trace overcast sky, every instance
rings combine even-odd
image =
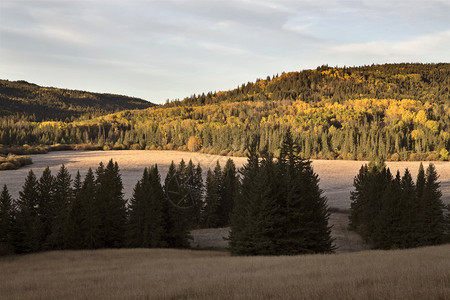
[[[229,0],[155,1],[133,0],[0,0],[0,79],[23,80],[46,86],[114,93],[138,97],[160,104],[167,99],[182,98],[197,93],[232,89],[245,82],[283,72],[314,68],[323,64],[343,66],[364,65],[375,63],[406,62],[450,62],[450,0],[419,0],[415,1],[393,0],[307,0],[287,1]]]

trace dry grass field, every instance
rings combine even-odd
[[[268,257],[230,257],[226,252],[158,249],[137,249],[51,252],[0,258],[0,299],[226,299],[450,299],[450,244],[444,246],[392,251],[366,251],[355,253],[324,255]]]
[[[18,170],[0,171],[0,185],[7,184],[13,197],[17,197],[29,169],[33,169],[39,177],[47,164],[55,175],[61,164],[65,164],[74,176],[78,169],[83,176],[89,167],[96,168],[101,160],[106,163],[111,158],[118,162],[121,172],[124,185],[125,198],[130,198],[134,186],[142,175],[144,167],[157,163],[163,180],[172,160],[178,164],[182,158],[187,161],[191,159],[195,164],[200,163],[206,175],[206,171],[209,167],[214,168],[217,160],[224,166],[228,157],[215,155],[175,151],[149,151],[129,150],[125,151],[73,151],[51,152],[47,154],[30,155],[34,163]],[[329,206],[347,209],[350,203],[349,197],[354,177],[364,162],[358,161],[345,161],[315,160],[313,164],[314,169],[320,178],[320,185],[328,199]],[[444,201],[450,204],[450,162],[434,162],[440,178]],[[409,169],[415,179],[420,162],[388,162],[387,165],[394,174],[399,169],[402,173],[405,168]],[[246,158],[240,157],[231,157],[239,168],[246,162]],[[428,167],[428,162],[424,162],[424,166]]]

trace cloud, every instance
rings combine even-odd
[[[450,47],[450,30],[445,31],[433,34],[415,37],[409,40],[396,42],[376,41],[364,43],[353,43],[335,46],[331,48],[327,51],[331,54],[362,55],[368,56],[383,57],[387,59],[394,57],[398,58],[405,57],[413,57],[417,59],[421,57],[427,57],[434,56],[436,60],[449,61],[450,57],[448,50]]]
[[[115,91],[141,97],[160,102],[168,98],[180,98],[195,93],[233,88],[241,83],[281,72],[313,67],[324,64],[369,64],[373,62],[404,61],[412,60],[426,62],[447,60],[450,3],[446,0],[318,0],[158,0],[154,1],[134,0],[123,1],[115,0],[3,0],[0,9],[0,78],[21,79],[43,84],[88,90]]]

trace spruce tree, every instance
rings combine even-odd
[[[400,224],[400,204],[402,196],[401,177],[399,172],[397,172],[395,179],[388,184],[381,200],[382,205],[379,213],[372,216],[374,219],[374,227],[372,237],[374,248],[381,249],[389,249],[393,247],[398,247],[398,242],[396,239],[396,233]]]
[[[68,224],[69,208],[73,200],[73,192],[71,186],[71,176],[66,168],[63,164],[55,177],[54,186],[54,198],[53,203],[54,217],[51,224],[51,233],[46,242],[47,248],[60,250],[65,248],[65,236]]]
[[[414,183],[411,174],[408,169],[406,169],[402,178],[401,183],[401,195],[400,202],[398,208],[400,219],[397,232],[395,238],[396,243],[392,247],[399,248],[408,248],[415,247],[417,243],[417,232],[416,234],[417,226],[417,217],[416,213],[417,197],[417,187]]]
[[[417,199],[421,199],[422,197],[425,184],[425,173],[424,168],[422,163],[421,161],[419,168],[417,177],[416,181]]]
[[[101,225],[100,204],[97,198],[97,189],[95,181],[95,177],[91,168],[89,168],[82,185],[79,196],[80,206],[82,218],[80,228],[83,241],[82,248],[93,249],[99,248],[102,246],[100,226]]]
[[[41,241],[40,241],[42,225],[38,213],[38,190],[37,192],[38,184],[37,179],[33,171],[30,170],[25,180],[24,185],[19,193],[19,198],[17,201],[17,206],[16,221],[13,230],[13,245],[16,253],[27,253],[39,251],[41,246]]]
[[[230,238],[230,246],[233,254],[248,255],[291,255],[309,253],[328,253],[334,250],[331,237],[331,229],[328,225],[329,214],[326,199],[322,194],[318,184],[318,177],[314,172],[310,162],[302,159],[299,155],[289,130],[286,132],[279,158],[275,163],[272,154],[264,150],[260,158],[256,151],[256,146],[249,149],[248,163],[242,168],[242,181],[240,193],[233,211]]]
[[[421,245],[435,245],[440,244],[443,242],[446,226],[444,212],[444,205],[441,199],[442,193],[440,190],[440,182],[437,181],[439,177],[433,164],[430,164],[426,170],[425,179],[425,183],[420,207],[421,213],[419,217],[421,225],[424,230],[421,239]]]
[[[375,223],[378,215],[382,207],[382,201],[385,191],[385,190],[393,179],[389,169],[385,166],[384,161],[379,160],[375,162],[373,160],[369,165],[362,166],[358,174],[354,180],[354,184],[355,190],[351,192],[351,213],[349,217],[350,221],[350,227],[358,232],[368,243],[371,239],[375,229]]]
[[[69,206],[68,216],[65,228],[65,234],[64,238],[65,248],[72,249],[82,249],[84,246],[84,241],[82,229],[82,224],[84,216],[81,197],[81,193],[83,184],[79,171],[78,170],[74,180],[73,189],[73,196],[72,201]]]
[[[203,212],[203,223],[205,227],[210,228],[214,228],[219,227],[220,219],[218,211],[220,200],[219,183],[215,175],[215,173],[208,169],[206,179],[205,190],[205,206]]]
[[[232,212],[235,200],[238,194],[239,184],[239,180],[236,169],[235,165],[232,159],[228,159],[224,168],[222,176],[219,178],[221,194],[220,196],[219,207],[220,226],[224,227],[229,225],[231,213]]]
[[[156,165],[149,170],[145,168],[142,179],[137,183],[133,193],[133,197],[130,201],[129,210],[128,235],[128,245],[131,247],[161,247],[165,246],[164,237],[163,214],[163,209],[164,193],[161,186],[159,173]]]
[[[231,253],[237,255],[254,255],[258,253],[255,250],[257,234],[258,211],[260,186],[259,176],[260,172],[259,156],[257,152],[256,144],[255,143],[248,149],[247,162],[241,169],[242,181],[239,197],[238,197],[233,210],[231,220],[231,229],[229,237],[229,242]]]
[[[4,185],[2,192],[0,196],[0,255],[10,254],[13,253],[13,236],[14,214],[14,210],[13,201],[9,192],[6,185]]]
[[[123,198],[123,187],[118,165],[111,159],[105,168],[101,164],[97,170],[97,186],[96,201],[99,205],[101,247],[112,248],[122,247],[124,245],[126,229],[126,202]]]
[[[184,248],[189,246],[189,232],[188,225],[189,223],[187,217],[186,208],[183,203],[185,195],[183,190],[180,189],[180,180],[179,178],[180,174],[177,170],[173,161],[172,161],[165,179],[164,188],[165,198],[163,202],[163,217],[164,235],[163,239],[168,247],[175,248]]]
[[[40,233],[40,245],[45,249],[50,249],[46,242],[52,231],[52,226],[53,222],[56,217],[57,211],[55,203],[55,178],[52,176],[50,168],[47,166],[43,172],[39,180],[37,185],[38,195],[38,214],[42,224],[42,229]]]
[[[310,161],[302,159],[298,153],[298,149],[293,140],[289,129],[284,137],[279,159],[277,165],[279,169],[280,187],[278,204],[282,206],[285,212],[284,226],[286,234],[282,239],[285,246],[282,247],[286,254],[315,253],[328,253],[334,250],[331,237],[331,227],[328,226],[329,215],[328,210],[327,201],[319,187],[319,177],[314,172]]]

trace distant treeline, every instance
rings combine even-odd
[[[425,102],[448,103],[450,65],[446,63],[433,64],[407,63],[389,64],[335,68],[325,65],[312,70],[307,70],[279,74],[242,85],[233,90],[220,92],[210,92],[206,94],[196,95],[187,98],[166,103],[166,106],[191,106],[215,104],[222,102],[282,100],[301,100],[309,103],[324,101],[341,103],[348,100],[365,98],[402,100],[403,99],[413,99]]]
[[[69,122],[58,121],[34,122],[27,117],[11,115],[0,118],[0,143],[8,146],[68,144],[85,144],[102,149],[156,149],[185,150],[224,155],[245,156],[250,145],[256,143],[259,151],[265,149],[278,155],[284,134],[290,129],[303,157],[307,158],[368,160],[379,157],[389,160],[448,160],[450,147],[450,107],[449,92],[450,64],[396,64],[349,68],[332,68],[325,66],[312,70],[289,73],[248,84],[231,91],[195,96],[144,110],[124,111],[91,119],[80,119]]]

